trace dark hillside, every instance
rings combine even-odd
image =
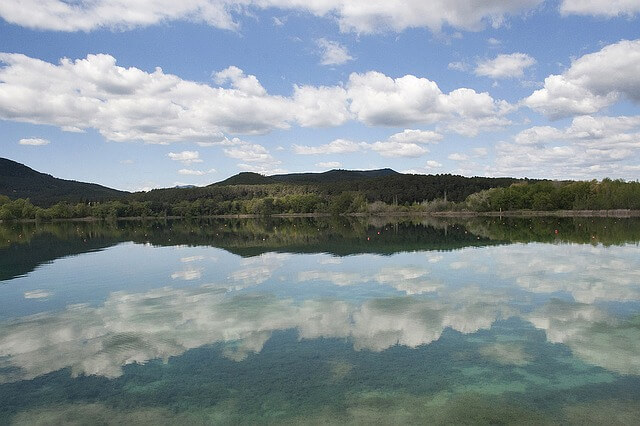
[[[114,200],[124,197],[128,192],[113,189],[93,183],[86,183],[56,178],[50,175],[38,172],[22,164],[0,157],[0,195],[5,195],[12,199],[27,198],[34,204],[40,206],[48,206],[63,201],[74,203],[80,202]]]

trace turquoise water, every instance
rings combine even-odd
[[[0,424],[105,424],[338,423],[541,424],[550,423],[637,424],[640,416],[640,221],[632,219],[494,219],[437,221],[314,219],[36,224],[0,226]]]

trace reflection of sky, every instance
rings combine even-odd
[[[126,243],[98,252],[58,260],[40,267],[27,276],[4,282],[0,289],[0,298],[3,302],[2,317],[15,319],[0,326],[0,370],[8,371],[0,381],[28,378],[69,366],[74,373],[118,377],[123,365],[179,355],[190,349],[212,343],[233,343],[224,355],[238,361],[260,350],[276,330],[296,329],[301,339],[324,337],[348,339],[356,350],[382,351],[397,344],[411,348],[437,341],[447,328],[469,335],[490,328],[496,321],[515,316],[546,332],[548,342],[566,344],[581,360],[623,374],[640,374],[640,329],[628,305],[640,302],[640,260],[638,245],[609,247],[582,245],[520,244],[456,250],[448,252],[408,252],[385,256],[369,254],[339,258],[324,254],[297,254],[269,253],[244,259],[220,249],[205,247],[156,247]],[[516,365],[525,365],[531,360],[522,350],[495,343],[480,353]],[[621,316],[620,305],[626,306],[626,317]]]

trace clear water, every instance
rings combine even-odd
[[[640,412],[640,221],[633,219],[492,219],[435,221],[314,219],[36,224],[0,225],[0,424],[119,424],[332,423],[541,424],[550,423],[639,424]]]

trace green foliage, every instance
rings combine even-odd
[[[601,182],[594,181],[588,182],[559,182],[543,181],[532,183],[519,183],[503,188],[495,188],[473,194],[466,198],[466,205],[468,209],[475,211],[539,210],[543,211],[564,210],[585,210],[640,209],[640,183],[617,180],[605,179]]]
[[[30,199],[32,203],[38,206],[47,207],[62,201],[73,203],[92,201],[102,201],[120,199],[129,193],[105,187],[100,185],[61,179],[36,171],[24,165],[4,158],[0,158],[0,194],[4,194],[12,199]],[[0,206],[4,202],[0,200]]]
[[[0,191],[10,195],[0,195],[0,220],[33,219],[37,220],[68,219],[91,217],[106,219],[129,217],[151,218],[216,216],[221,215],[255,215],[328,213],[335,214],[369,213],[373,214],[469,210],[476,211],[539,210],[543,211],[579,209],[583,210],[640,209],[640,183],[606,179],[602,181],[579,182],[526,181],[509,178],[466,177],[451,175],[413,175],[401,174],[389,169],[366,171],[333,170],[328,172],[279,175],[267,177],[253,173],[241,173],[225,181],[206,187],[160,189],[144,193],[129,194],[96,185],[56,179],[9,160],[0,159]],[[26,194],[26,196],[11,200],[14,194]],[[38,202],[27,197],[32,193]]]

